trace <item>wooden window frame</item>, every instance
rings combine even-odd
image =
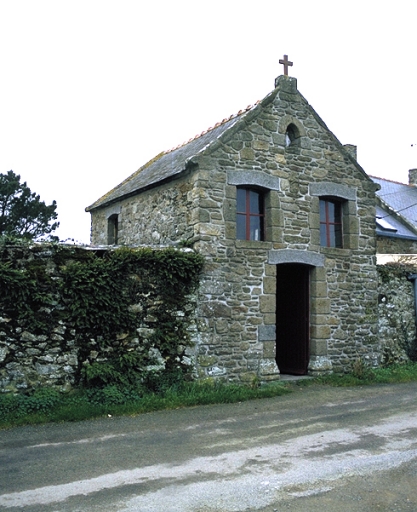
[[[323,247],[342,248],[344,247],[343,240],[343,205],[341,200],[336,198],[320,197],[320,245]],[[335,209],[335,215],[332,217],[329,211],[329,205],[333,205]],[[325,230],[325,244],[322,240],[322,229],[323,225]],[[322,204],[324,204],[324,219],[322,216]]]
[[[242,240],[263,241],[265,240],[265,194],[263,190],[258,188],[241,186],[237,188],[237,196],[241,190],[245,191],[245,209],[239,212],[236,207],[236,230],[239,231],[239,218],[243,218],[245,235],[245,238],[237,238]],[[251,236],[251,219],[259,217],[259,238],[255,238]],[[251,192],[258,194],[258,199],[259,211],[251,211],[250,203],[250,196]]]

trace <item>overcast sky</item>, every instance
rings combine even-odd
[[[59,236],[89,243],[90,217],[84,209],[160,152],[179,144],[267,95],[274,88],[274,79],[284,71],[278,60],[286,53],[294,64],[288,74],[298,79],[298,89],[341,142],[358,145],[358,160],[368,174],[405,182],[410,168],[417,167],[417,45],[416,41],[417,3],[412,0],[380,1],[290,0],[211,0],[206,2],[182,0],[0,0],[0,174],[12,170],[49,204],[54,199],[58,202]]]

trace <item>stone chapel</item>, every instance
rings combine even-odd
[[[375,227],[375,193],[378,187],[357,163],[354,146],[343,146],[298,90],[297,80],[285,74],[276,78],[274,90],[258,103],[222,121],[183,145],[160,154],[86,209],[91,215],[91,242],[95,245],[187,245],[204,255],[206,262],[198,294],[192,356],[199,377],[220,377],[233,381],[250,382],[257,378],[263,382],[279,379],[282,374],[305,375],[348,369],[359,356],[373,365],[378,363],[376,238]]]

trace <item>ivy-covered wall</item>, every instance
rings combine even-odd
[[[417,361],[415,302],[413,284],[407,277],[417,273],[417,267],[406,263],[397,263],[378,266],[379,281],[378,286],[378,323],[379,339],[381,346],[381,352],[382,364],[403,362],[409,359]]]
[[[141,249],[95,250],[73,246],[40,244],[32,246],[4,244],[0,248],[0,391],[27,391],[40,386],[55,386],[63,390],[82,384],[102,385],[119,379],[121,384],[132,384],[135,380],[157,373],[179,372],[186,375],[194,370],[193,348],[190,344],[190,331],[193,327],[195,302],[193,294],[197,287],[203,263],[203,258],[191,250],[161,249]]]

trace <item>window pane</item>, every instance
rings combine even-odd
[[[337,224],[334,226],[335,234],[335,245],[333,246],[337,247],[342,248],[343,246],[342,227],[341,224]]]
[[[334,203],[330,201],[326,201],[328,211],[328,215],[327,222],[331,222],[331,223],[335,222],[335,203]]]
[[[338,200],[333,201],[331,200],[321,199],[319,204],[320,206],[320,242],[322,246],[335,247],[343,248],[342,223],[342,211],[341,204]]]
[[[341,224],[342,220],[341,209],[342,211],[341,204],[339,203],[335,203],[334,206],[335,207],[334,214],[334,222],[340,224]]]
[[[259,193],[252,190],[249,191],[250,199],[250,213],[260,214],[260,195]]]
[[[326,230],[326,226],[325,224],[321,224],[320,227],[320,245],[325,247],[326,246],[327,246]]]
[[[236,225],[237,239],[244,240],[246,239],[246,216],[243,214],[237,214],[236,221]]]
[[[237,211],[242,213],[246,211],[246,189],[239,189],[238,187],[237,192]]]
[[[261,240],[261,230],[260,217],[258,216],[251,216],[250,219],[250,239],[253,240],[257,240],[257,241]]]
[[[328,225],[329,234],[330,240],[329,247],[336,247],[335,240],[335,226],[333,225]]]

